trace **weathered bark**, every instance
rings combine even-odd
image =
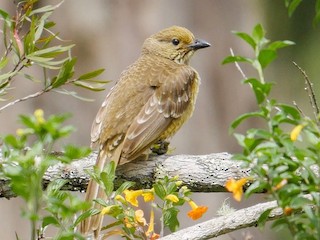
[[[123,165],[118,168],[116,173],[117,177],[115,183],[116,187],[120,185],[123,181],[132,181],[136,183],[135,188],[150,188],[155,181],[162,178],[166,175],[170,177],[177,176],[194,192],[218,192],[225,191],[224,184],[230,178],[241,178],[249,175],[250,169],[241,169],[241,164],[239,161],[231,160],[231,155],[227,153],[216,153],[207,155],[178,155],[170,156],[166,155],[158,156],[152,156],[146,161],[137,161]],[[74,162],[69,165],[58,164],[49,168],[44,177],[44,186],[56,178],[68,179],[69,181],[64,189],[74,191],[85,191],[90,176],[86,172],[88,169],[90,171],[95,163],[96,153],[92,153],[89,157]],[[10,189],[8,180],[0,179],[0,197],[4,197],[9,198],[14,196]]]

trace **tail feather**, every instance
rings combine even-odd
[[[94,235],[94,239],[98,239],[102,225],[103,220],[103,216],[101,214],[97,214],[89,217],[81,222],[79,230],[81,234],[85,236],[92,232]],[[92,200],[99,198],[106,200],[107,197],[104,191],[97,182],[91,179],[86,190],[85,201],[92,203],[92,207],[95,209],[101,210],[102,206]],[[108,161],[114,161],[116,166],[117,166],[120,160],[122,149],[122,145],[121,143],[115,151],[111,159],[107,157],[107,155],[104,149],[100,150],[96,163],[96,166],[101,172]]]
[[[96,204],[98,203],[93,202],[94,199],[101,198],[101,196],[98,196],[100,191],[105,192],[100,188],[98,183],[92,179],[91,179],[88,184],[85,197],[85,201],[92,203],[92,207],[95,209],[100,209],[102,205]],[[93,223],[97,222],[97,218],[101,218],[98,216],[101,214],[96,214],[98,215],[91,216],[82,221],[79,229],[80,233],[86,236],[87,235],[92,231],[96,232],[97,228],[97,224]],[[96,163],[96,166],[101,172],[108,160],[107,155],[108,154],[105,154],[104,150],[100,150]],[[106,198],[105,193],[103,197],[102,195],[102,198]]]

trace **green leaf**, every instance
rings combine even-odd
[[[124,191],[125,190],[126,190],[134,186],[135,184],[135,182],[131,182],[128,181],[124,182],[123,182],[120,187],[116,190],[115,195],[119,195],[123,193]]]
[[[102,74],[105,70],[106,69],[98,69],[96,70],[82,75],[77,79],[81,80],[85,80],[94,78]]]
[[[58,221],[55,217],[51,216],[45,216],[42,221],[42,228],[44,228],[48,226],[49,225],[59,226],[59,222]]]
[[[37,30],[35,32],[35,41],[38,41],[40,39],[43,32],[44,27],[46,19],[52,14],[50,13],[46,12],[48,13],[43,14],[39,20],[39,25],[38,23]]]
[[[155,193],[160,199],[164,200],[164,199],[166,195],[166,191],[164,187],[163,187],[161,183],[157,183],[153,185],[155,192]]]
[[[256,79],[252,78],[244,80],[244,83],[249,83],[251,86],[255,94],[256,99],[258,104],[260,104],[265,101],[266,98],[269,94],[272,87],[272,83],[263,83],[260,81]]]
[[[293,0],[287,5],[288,9],[288,14],[290,18],[294,12],[298,6],[299,6],[302,1],[303,0]]]
[[[93,91],[103,91],[105,90],[104,85],[106,84],[91,84],[86,82],[80,81],[75,81],[73,84],[80,87]]]
[[[283,104],[276,104],[276,106],[280,108],[285,115],[289,115],[286,117],[292,117],[292,119],[299,121],[301,118],[301,113],[294,107],[289,105]]]
[[[116,166],[114,161],[109,162],[106,166],[105,165],[104,172],[105,172],[110,176],[115,177]]]
[[[170,231],[175,232],[179,227],[179,222],[177,218],[179,211],[177,208],[173,207],[164,211],[163,216],[165,226],[168,226],[170,230]]]
[[[77,147],[73,145],[66,145],[63,150],[63,155],[57,158],[64,163],[69,163],[74,160],[77,159],[83,158],[89,155],[91,151],[90,148],[86,147]]]
[[[74,44],[72,45],[66,46],[62,46],[60,45],[47,48],[36,51],[26,57],[30,58],[30,56],[33,57],[38,57],[47,58],[51,60],[58,55],[64,52],[68,51],[75,46]]]
[[[36,24],[37,18],[33,16],[31,20],[31,25],[30,23],[29,31],[26,35],[24,41],[24,45],[25,55],[27,56],[33,52],[34,52],[35,46],[35,34]]]
[[[20,149],[24,146],[20,144],[22,144],[15,136],[11,135],[6,135],[8,136],[5,136],[3,140],[6,144],[11,146],[12,147],[16,149]]]
[[[0,14],[4,20],[9,20],[10,19],[10,15],[2,9],[0,9]]]
[[[266,189],[267,185],[267,183],[258,181],[255,181],[246,189],[245,193],[246,197],[248,197],[253,194],[256,193],[261,193],[269,189]]]
[[[72,77],[74,72],[73,73],[74,66],[76,62],[76,58],[73,58],[70,60],[65,61],[58,74],[56,79],[55,80],[52,84],[53,89],[54,88],[57,88],[63,85]]]
[[[233,33],[238,36],[246,42],[247,42],[254,50],[256,46],[256,43],[254,39],[248,34],[243,32],[236,32],[234,31]]]
[[[260,112],[249,112],[251,113],[246,113],[241,115],[232,122],[230,127],[229,131],[233,132],[238,126],[240,124],[245,120],[249,118],[255,117],[264,118],[264,115]]]
[[[53,11],[60,6],[63,2],[62,0],[61,2],[56,5],[52,6],[53,5],[47,5],[43,7],[33,10],[29,13],[29,17],[30,16],[42,13],[51,12]]]
[[[252,63],[253,60],[252,59],[240,56],[229,56],[225,58],[222,63],[223,64],[238,62],[247,62]]]
[[[18,73],[17,69],[16,71],[3,74],[0,75],[0,82],[4,80],[6,80],[10,78],[11,78],[17,74]],[[0,84],[0,89],[7,85],[8,84],[7,81],[4,81],[6,82]]]
[[[262,49],[259,53],[258,59],[260,63],[262,68],[264,68],[270,63],[277,57],[277,55],[276,51],[268,49]]]
[[[283,40],[285,41],[277,41],[270,43],[270,45],[268,47],[269,50],[278,50],[278,49],[293,45],[295,45],[295,43],[291,41],[287,40]]]
[[[315,12],[316,12],[313,23],[315,26],[320,22],[320,0],[318,0],[316,1]]]
[[[114,176],[111,176],[105,172],[102,172],[100,175],[100,177],[103,183],[104,183],[106,195],[109,196],[111,195],[114,189],[114,185],[113,180],[114,182]]]
[[[276,220],[271,224],[273,225],[271,225],[274,230],[275,228],[275,231],[288,230],[288,222],[287,218],[281,218]]]
[[[270,212],[274,209],[268,209],[264,211],[260,216],[257,221],[258,225],[259,228],[262,229],[263,229],[266,223],[269,218]]]
[[[54,22],[50,21],[46,21],[44,26],[47,30],[48,29],[55,26],[57,24]]]
[[[296,197],[291,200],[290,207],[295,208],[293,209],[298,209],[303,207],[307,205],[311,205],[314,204],[311,200],[302,196],[298,196]]]
[[[0,62],[0,70],[6,66],[8,62],[8,58],[7,57],[3,57],[1,61]]]
[[[93,216],[100,213],[100,210],[95,209],[92,209],[88,210],[84,212],[80,215],[79,216],[76,220],[74,224],[74,226],[76,226],[82,221],[87,218],[91,216]]]
[[[261,41],[264,37],[265,36],[265,32],[261,24],[257,24],[254,28],[252,34],[252,36],[254,40],[257,44],[261,42]]]

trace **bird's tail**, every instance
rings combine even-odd
[[[79,230],[82,235],[86,236],[93,232],[94,236],[94,239],[98,239],[102,225],[103,220],[103,216],[101,214],[97,214],[87,218],[81,222]],[[101,205],[93,201],[93,200],[98,198],[106,200],[107,197],[104,191],[95,180],[91,179],[86,190],[85,201],[92,203],[92,208],[100,210],[103,209]],[[96,162],[96,166],[100,172],[102,171],[107,162],[112,161],[107,155],[103,149],[99,151],[99,154]],[[119,147],[115,152],[113,155],[112,160],[113,162],[114,160],[116,167],[119,161],[121,150],[123,148]]]
[[[102,222],[102,218],[101,214],[98,214],[94,215],[87,218],[81,222],[80,227],[79,229],[81,234],[85,235],[85,236],[93,231],[95,239],[97,239],[99,235],[101,227]],[[92,201],[95,199],[99,198],[106,199],[106,195],[105,195],[104,191],[95,180],[91,179],[88,184],[85,197],[85,201],[92,203],[92,207],[95,209],[101,209],[102,206]],[[107,155],[105,154],[103,150],[102,149],[99,153],[96,163],[96,167],[101,171],[102,171],[108,159],[107,160]]]

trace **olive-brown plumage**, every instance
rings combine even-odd
[[[99,147],[99,154],[96,165],[102,170],[106,162],[111,160],[118,164],[122,164],[134,160],[149,149],[155,142],[165,140],[177,132],[186,120],[192,115],[200,82],[200,78],[197,72],[188,65],[190,58],[197,49],[208,47],[211,45],[203,40],[197,40],[190,31],[183,27],[173,26],[157,33],[146,39],[142,48],[142,53],[138,60],[122,73],[120,79],[112,89],[101,106],[93,123],[91,133],[92,147]],[[85,234],[93,230],[95,237],[99,235],[102,220],[100,214],[83,221],[80,230]],[[90,201],[97,198],[105,197],[103,190],[92,179],[87,187],[86,200]]]

